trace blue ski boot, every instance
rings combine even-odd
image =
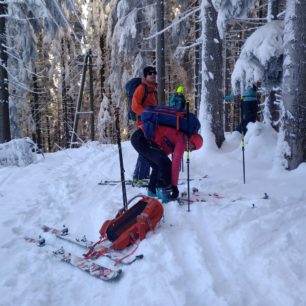
[[[157,188],[157,197],[165,204],[171,201],[170,192],[171,194],[172,188],[171,186],[166,186],[168,187],[163,187]]]

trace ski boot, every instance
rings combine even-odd
[[[170,186],[166,186],[168,187],[161,187],[157,188],[157,197],[165,204],[171,201],[172,199],[171,200],[171,195],[172,187]]]

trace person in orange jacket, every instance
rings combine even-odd
[[[133,95],[132,102],[132,108],[133,112],[137,114],[137,122],[136,120],[137,125],[141,124],[140,117],[145,107],[151,106],[155,106],[158,104],[157,97],[157,90],[156,75],[157,73],[155,68],[151,66],[144,67],[143,73],[144,77],[141,84],[136,89]],[[148,178],[150,174],[150,166],[148,162],[140,155],[138,157],[133,175],[133,182],[136,186],[140,186],[143,184],[143,180]]]
[[[157,95],[157,88],[156,77],[157,73],[155,68],[151,66],[146,66],[143,71],[144,77],[142,80],[142,85],[139,85],[136,89],[133,95],[132,102],[132,109],[135,114],[139,117],[140,117],[145,107],[151,106],[155,106],[158,104]],[[138,122],[140,121],[139,119]]]
[[[149,140],[145,137],[142,124],[133,134],[131,138],[131,143],[137,152],[150,163],[152,170],[148,187],[148,196],[158,197],[165,203],[175,199],[179,196],[178,183],[180,166],[183,155],[187,148],[187,136],[175,128],[166,126],[158,126],[155,132],[155,136],[153,140]],[[190,149],[191,151],[200,149],[203,144],[203,140],[200,134],[193,134],[190,138]],[[168,156],[168,155],[172,153],[173,155],[172,162]]]

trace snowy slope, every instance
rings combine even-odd
[[[23,168],[13,167],[0,169],[0,258],[2,263],[0,267],[0,306],[27,305],[35,306],[88,305],[137,305],[256,306],[301,306],[306,304],[306,262],[305,258],[306,242],[306,190],[305,185],[306,165],[302,164],[297,170],[289,172],[271,167],[278,135],[272,129],[258,123],[250,125],[246,140],[246,186],[242,182],[242,161],[239,134],[229,134],[221,151],[203,149],[191,154],[191,173],[193,178],[209,176],[200,180],[193,181],[191,185],[207,193],[216,192],[225,197],[218,199],[206,196],[207,202],[191,204],[191,212],[174,202],[165,205],[165,218],[151,235],[140,244],[137,253],[144,253],[144,259],[129,266],[123,266],[123,276],[118,282],[105,283],[52,258],[40,248],[32,246],[22,239],[23,234],[36,237],[41,233],[40,224],[55,226],[67,225],[72,232],[86,233],[89,239],[98,240],[98,231],[103,221],[113,217],[122,204],[121,186],[98,186],[100,179],[120,179],[118,152],[116,145],[103,145],[92,143],[80,148],[49,154],[37,163]],[[126,178],[131,178],[137,154],[127,141],[123,146]],[[58,240],[47,234],[43,236],[53,245],[62,246],[80,256],[83,252],[79,247]],[[129,198],[143,190],[127,186],[127,193]],[[113,267],[112,263],[103,257],[97,262]],[[269,199],[263,199],[265,193],[269,194]],[[186,190],[185,184],[179,190]],[[187,175],[182,173],[181,178]]]

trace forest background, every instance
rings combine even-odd
[[[280,135],[276,151],[276,163],[288,169],[293,169],[306,160],[306,20],[306,1],[282,0],[196,0],[192,1],[110,0],[6,0],[0,2],[0,144],[16,138],[30,137],[43,152],[52,152],[94,139],[104,143],[115,142],[114,109],[120,107],[122,117],[121,124],[123,138],[128,139],[134,127],[134,123],[128,122],[124,85],[131,77],[140,76],[145,65],[155,65],[158,72],[159,102],[166,105],[178,85],[183,85],[193,111],[199,116],[206,145],[221,147],[225,132],[234,130],[240,119],[240,101],[225,103],[223,96],[231,92],[240,93],[249,85],[256,83],[261,103],[258,120],[271,124]],[[73,132],[77,110],[79,114],[78,129]]]

